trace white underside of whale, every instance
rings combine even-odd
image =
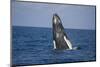
[[[64,36],[64,39],[67,44],[70,50],[71,48],[72,50],[72,45],[70,41]]]
[[[64,36],[64,39],[67,44],[67,45],[69,48],[69,50],[72,49],[72,45],[70,41]],[[53,40],[54,48],[55,50],[56,48],[56,44],[55,40]]]
[[[53,40],[54,48],[55,50],[56,48],[56,44],[55,40]]]

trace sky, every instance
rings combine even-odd
[[[94,30],[95,28],[95,19],[96,21],[95,13],[96,9],[95,11],[95,6],[86,6],[78,5],[58,4],[54,4],[40,3],[24,2],[17,2],[13,1],[12,4],[12,8],[11,12],[12,12],[11,16],[12,20],[12,25],[15,26],[23,26],[38,27],[47,27],[51,28],[52,26],[52,22],[53,14],[56,13],[58,14],[61,20],[64,27],[64,28],[79,29],[90,29]]]

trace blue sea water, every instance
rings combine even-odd
[[[53,44],[52,29],[50,28],[33,27],[27,27],[17,26],[13,26],[12,31],[12,64],[17,65],[28,65],[32,64],[34,65],[41,64],[64,63],[74,62],[89,61],[95,61],[96,59],[96,37],[95,30],[88,30],[72,29],[65,29],[66,32],[68,36],[72,43],[73,47],[79,47],[79,49],[75,50],[54,50],[53,48]]]

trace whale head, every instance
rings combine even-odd
[[[61,21],[59,16],[55,13],[53,16],[53,23],[55,24],[59,24]]]

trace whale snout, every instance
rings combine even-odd
[[[60,23],[60,19],[58,15],[56,14],[54,14],[53,17],[53,23],[55,24]]]

